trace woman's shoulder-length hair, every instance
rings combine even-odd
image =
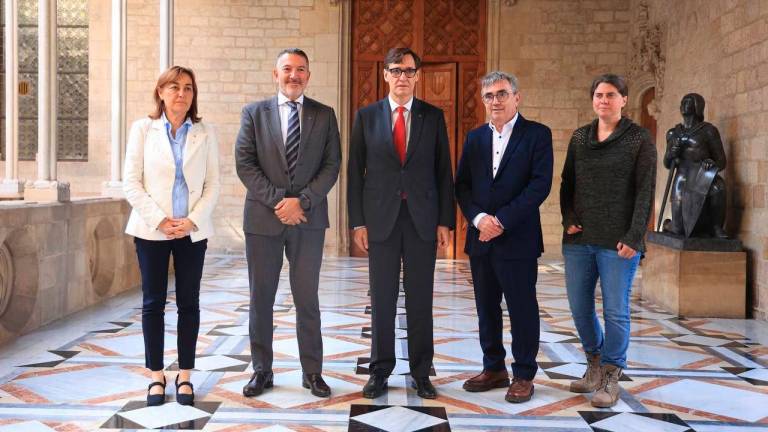
[[[193,92],[192,102],[186,116],[194,123],[200,122],[203,118],[198,115],[197,103],[198,89],[194,72],[189,68],[181,66],[173,66],[159,76],[155,87],[153,90],[153,97],[155,104],[155,109],[147,116],[155,120],[161,118],[164,108],[164,104],[157,91],[170,83],[177,81],[181,75],[185,74],[189,76],[192,82]]]

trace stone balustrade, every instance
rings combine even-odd
[[[122,233],[131,209],[125,199],[97,198],[58,203],[0,202],[0,345],[20,335],[127,290],[139,286],[140,278],[132,238]]]

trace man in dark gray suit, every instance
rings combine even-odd
[[[280,88],[277,96],[248,105],[242,110],[241,126],[236,142],[235,154],[237,174],[247,189],[244,211],[244,227],[249,274],[250,298],[249,333],[254,373],[242,392],[246,396],[255,396],[273,386],[272,360],[273,307],[285,252],[290,266],[289,280],[296,311],[296,328],[303,376],[302,385],[318,397],[329,397],[330,389],[321,376],[323,355],[318,294],[319,274],[323,252],[325,231],[329,226],[326,196],[336,182],[340,166],[340,149],[338,125],[333,109],[302,95],[310,77],[308,57],[301,49],[284,49],[278,56],[273,78]]]
[[[372,318],[372,349],[369,382],[363,387],[363,397],[376,398],[386,391],[388,377],[395,366],[394,328],[402,262],[408,337],[408,358],[414,386],[419,397],[433,399],[437,396],[429,377],[434,352],[433,343],[432,301],[436,248],[448,246],[450,231],[455,225],[454,197],[449,143],[443,111],[413,96],[421,62],[417,54],[408,48],[392,48],[385,58],[383,75],[389,86],[389,97],[358,110],[352,129],[348,170],[348,201],[350,225],[354,230],[354,243],[369,253]]]

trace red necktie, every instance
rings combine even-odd
[[[402,164],[404,164],[406,152],[406,132],[404,115],[405,107],[399,105],[396,110],[398,114],[395,123],[393,131],[393,140],[396,151]]]

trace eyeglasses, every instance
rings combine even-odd
[[[509,97],[512,94],[505,90],[502,90],[494,94],[492,93],[487,93],[482,95],[482,99],[484,103],[489,104],[493,103],[494,99],[501,103],[505,102]]]
[[[407,78],[412,78],[416,75],[417,71],[417,69],[413,68],[402,69],[398,68],[389,68],[385,69],[395,78],[399,78],[404,72]]]

